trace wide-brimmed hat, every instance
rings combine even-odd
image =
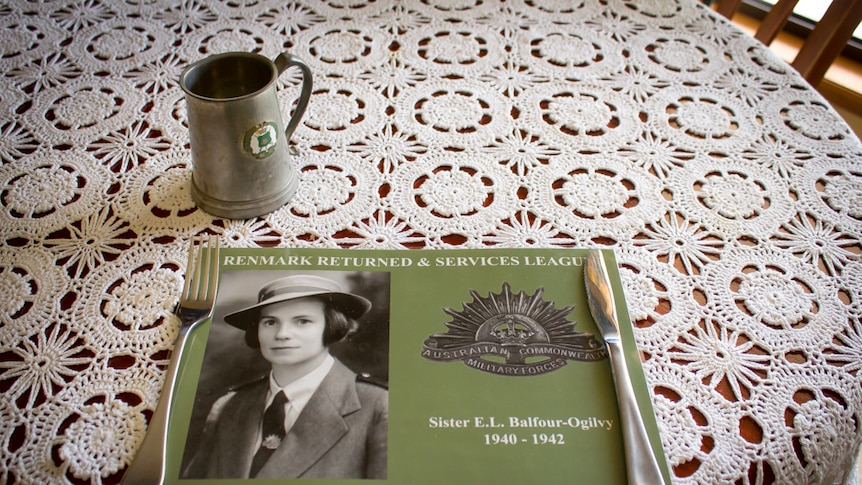
[[[343,312],[346,316],[357,319],[364,315],[371,307],[371,302],[364,297],[346,292],[339,283],[324,277],[312,275],[293,275],[271,281],[261,288],[258,294],[258,300],[256,304],[224,316],[225,321],[229,324],[245,331],[249,326],[258,322],[260,310],[267,305],[305,297],[318,296],[323,296],[332,303],[335,308]]]

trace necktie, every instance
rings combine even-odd
[[[284,405],[288,401],[286,396],[283,392],[279,392],[265,411],[262,421],[262,438],[261,445],[253,458],[250,473],[250,477],[255,477],[264,464],[272,454],[274,450],[278,448],[285,436],[284,423],[285,418]]]

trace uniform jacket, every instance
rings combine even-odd
[[[336,360],[283,441],[259,472],[257,478],[386,478],[387,463],[388,390],[356,379],[356,374]],[[198,451],[182,478],[247,478],[254,453],[269,384],[266,378],[233,391],[219,400],[208,418]]]

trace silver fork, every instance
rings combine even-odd
[[[198,324],[204,321],[211,315],[217,290],[218,280],[219,245],[218,237],[209,235],[205,241],[203,235],[198,240],[198,244],[193,240],[190,245],[183,291],[176,313],[182,322],[167,371],[162,395],[148,427],[148,431],[133,462],[126,471],[122,484],[127,485],[155,485],[164,483],[169,417],[170,410],[180,364],[189,332]]]

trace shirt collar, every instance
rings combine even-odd
[[[292,405],[300,409],[307,403],[311,396],[331,369],[334,363],[334,358],[329,354],[327,354],[321,364],[304,376],[282,387],[277,384],[272,373],[270,373],[269,380],[269,392],[267,400],[267,406],[271,403],[274,397],[278,392],[283,391]]]

